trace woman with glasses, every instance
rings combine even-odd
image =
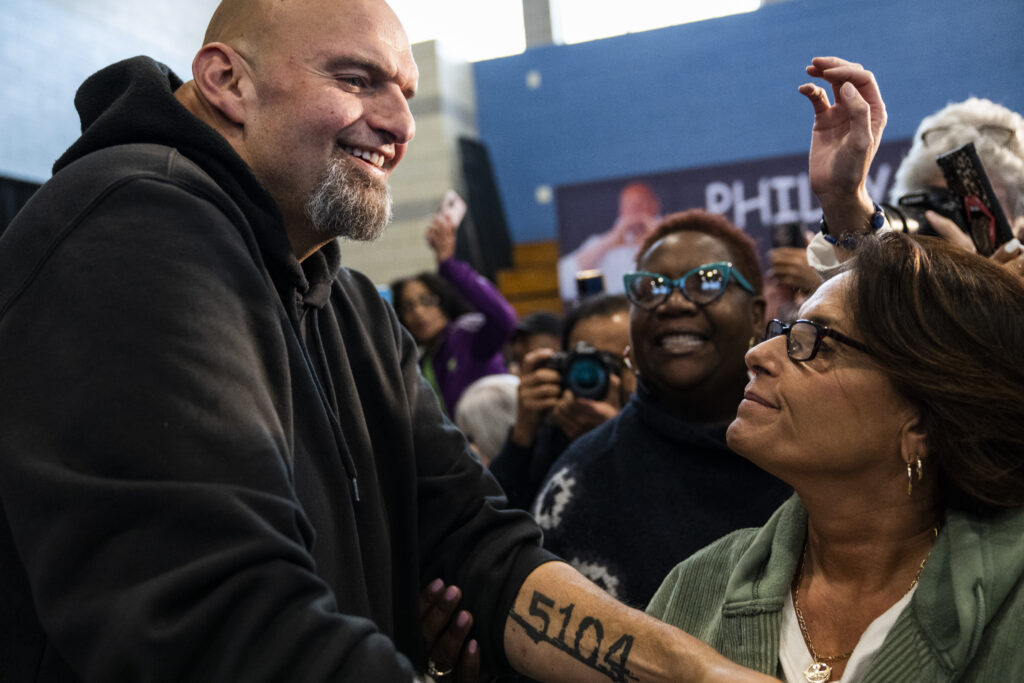
[[[751,378],[727,435],[729,445],[738,453],[791,485],[796,492],[762,528],[737,531],[676,566],[653,599],[648,612],[705,640],[736,662],[789,681],[1024,681],[1024,381],[1024,284],[999,266],[939,239],[890,233],[862,242],[846,270],[823,284],[801,308],[797,322],[769,322],[765,341],[745,354]]]
[[[787,486],[733,453],[725,443],[725,428],[735,416],[747,378],[743,355],[763,331],[765,302],[761,294],[763,283],[753,240],[721,216],[695,209],[667,216],[641,246],[635,272],[625,276],[625,290],[630,302],[630,350],[626,357],[637,375],[637,392],[616,417],[577,439],[551,467],[532,511],[546,534],[543,544],[628,605],[645,605],[669,570],[681,559],[733,529],[762,523],[791,492]]]
[[[441,397],[448,415],[453,416],[457,401],[467,387],[480,377],[507,372],[502,353],[505,342],[511,337],[518,319],[514,309],[488,280],[474,271],[470,265],[454,258],[457,226],[443,210],[435,216],[427,233],[427,240],[437,259],[438,273],[426,272],[391,283],[392,300],[400,320],[416,340],[421,352],[420,365],[424,375]]]

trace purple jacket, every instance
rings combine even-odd
[[[439,265],[439,274],[455,287],[478,312],[464,315],[449,323],[441,333],[441,341],[433,357],[434,374],[448,414],[454,418],[455,403],[469,384],[486,375],[507,372],[501,352],[504,344],[510,337],[518,320],[515,310],[504,298],[491,282],[479,274],[468,264],[450,257]]]

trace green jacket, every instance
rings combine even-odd
[[[913,598],[890,631],[866,675],[865,683],[903,681],[1024,681],[1024,510],[1016,510],[985,518],[950,511],[923,572]],[[648,613],[699,637],[736,662],[771,675],[780,676],[778,657],[782,610],[804,542],[807,513],[796,495],[790,498],[761,529],[743,529],[726,536],[673,568],[647,608]]]

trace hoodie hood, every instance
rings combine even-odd
[[[331,282],[340,267],[340,249],[335,239],[301,265],[291,251],[280,212],[274,200],[223,136],[195,116],[178,101],[174,93],[184,82],[167,67],[151,58],[139,56],[116,63],[90,76],[79,89],[74,100],[81,119],[82,135],[54,164],[54,173],[87,154],[118,145],[138,143],[159,144],[174,148],[203,169],[232,197],[251,225],[268,268],[285,303],[293,300],[292,292],[298,291],[304,305],[322,307],[326,302]]]

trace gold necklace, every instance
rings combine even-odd
[[[832,668],[831,664],[846,660],[853,654],[853,650],[838,655],[826,656],[820,656],[815,649],[811,640],[802,611],[799,606],[799,588],[806,558],[807,545],[805,541],[793,588],[793,601],[794,609],[802,636],[813,661],[804,671],[803,674],[808,683],[825,683],[831,679]],[[912,590],[917,584],[921,573],[930,554],[930,552],[923,558],[907,591]],[[937,538],[941,522],[933,527],[933,535]]]

